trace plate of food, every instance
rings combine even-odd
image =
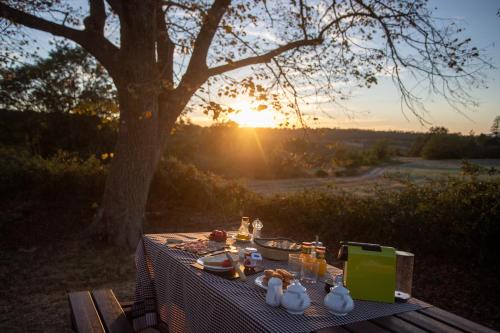
[[[204,255],[208,253],[208,252],[212,252],[224,249],[225,245],[224,243],[209,240],[205,239],[197,239],[199,240],[190,241],[174,244],[169,245],[170,248],[177,249],[185,251],[199,255]]]
[[[201,257],[196,262],[201,265],[207,270],[221,272],[225,272],[229,271],[233,269],[233,267],[225,253],[216,255]],[[234,260],[236,261],[239,259],[233,254],[231,254]]]
[[[293,274],[284,269],[279,269],[273,270],[269,269],[264,271],[264,275],[262,275],[258,277],[254,281],[256,285],[262,288],[267,290],[267,287],[269,279],[273,277],[281,279],[283,283],[283,289],[286,289],[288,286],[293,280]]]

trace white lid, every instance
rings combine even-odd
[[[258,218],[256,219],[252,222],[252,226],[257,229],[261,229],[263,228],[263,224]]]
[[[272,286],[277,285],[282,286],[282,282],[283,283],[281,279],[275,277],[271,277],[273,278],[270,278],[268,282],[268,286]]]
[[[294,282],[287,287],[287,291],[294,293],[300,294],[306,292],[306,288],[305,287],[301,285],[299,281],[295,280]]]
[[[331,290],[332,293],[342,295],[346,295],[350,294],[350,291],[342,285],[344,284],[340,282],[337,286],[333,287]]]

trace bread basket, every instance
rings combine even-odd
[[[300,253],[301,249],[301,245],[297,242],[291,239],[285,238],[255,238],[254,241],[255,246],[262,255],[265,258],[273,260],[288,260],[288,255],[291,253]]]

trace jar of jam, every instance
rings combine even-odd
[[[318,275],[319,277],[323,277],[326,273],[327,269],[327,263],[325,258],[326,248],[322,246],[318,246],[315,253],[316,255],[316,260],[318,264]]]
[[[311,242],[303,242],[302,245],[300,257],[303,260],[308,260],[311,258],[312,244]]]
[[[247,247],[244,251],[244,257],[243,264],[245,267],[246,268],[252,268],[256,265],[254,265],[252,260],[251,259],[251,254],[259,251],[255,248]]]

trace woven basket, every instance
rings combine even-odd
[[[295,241],[291,239],[285,238],[255,238],[254,241],[255,246],[262,255],[265,258],[273,260],[288,260],[288,255],[292,253],[300,253],[301,249],[300,245]]]

